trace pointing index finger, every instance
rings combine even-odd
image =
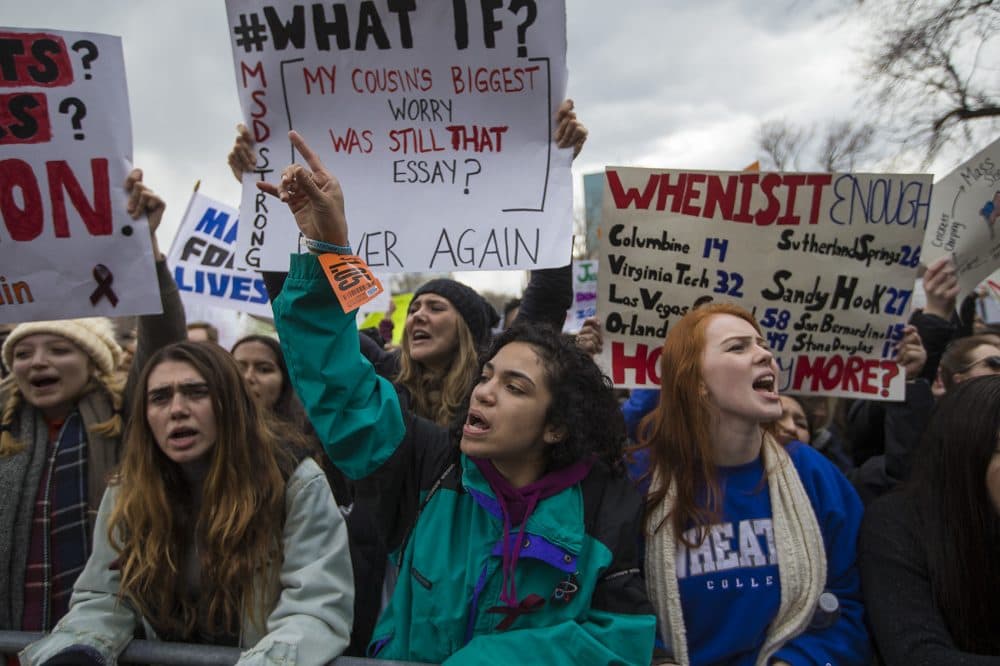
[[[293,145],[299,152],[305,161],[313,172],[321,171],[325,171],[325,167],[317,155],[312,151],[298,132],[291,130],[288,135]]]

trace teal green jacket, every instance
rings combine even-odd
[[[275,321],[295,388],[330,458],[347,476],[357,480],[361,500],[377,506],[377,519],[399,566],[399,578],[390,602],[377,624],[369,651],[373,657],[440,663],[650,664],[655,636],[655,619],[637,562],[642,500],[627,481],[597,463],[582,482],[540,502],[528,521],[515,576],[519,599],[535,594],[545,602],[501,632],[497,627],[506,615],[500,600],[502,519],[495,496],[476,466],[456,449],[444,428],[401,411],[393,384],[377,376],[359,350],[354,317],[342,312],[314,256],[293,256],[289,276],[274,306]]]

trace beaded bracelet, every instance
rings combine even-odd
[[[345,255],[353,254],[350,246],[341,246],[305,237],[303,237],[304,244],[312,253],[317,254],[333,253]]]

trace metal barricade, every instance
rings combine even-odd
[[[240,653],[239,648],[143,640],[136,639],[131,641],[118,661],[124,664],[156,664],[166,666],[231,666],[238,661]],[[41,638],[44,634],[34,632],[0,631],[0,654],[15,654],[32,642]],[[331,666],[426,666],[413,662],[390,661],[342,656],[331,662]]]

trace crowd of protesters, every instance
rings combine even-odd
[[[398,348],[358,333],[353,313],[341,309],[314,255],[351,252],[341,184],[294,131],[288,136],[305,163],[285,167],[278,183],[257,185],[290,208],[311,252],[291,257],[288,274],[265,274],[278,336],[247,335],[225,351],[211,323],[188,323],[155,234],[165,206],[133,170],[125,184],[131,214],[148,216],[164,312],[115,329],[101,318],[22,323],[3,327],[0,441],[0,630],[47,632],[8,664],[113,664],[132,637],[240,647],[240,664],[323,664],[342,654],[433,663],[956,665],[1000,665],[1000,334],[974,322],[948,260],[933,263],[923,277],[928,302],[900,332],[895,355],[907,382],[905,400],[899,403],[778,395],[778,367],[752,314],[732,304],[703,302],[670,327],[662,347],[659,390],[635,390],[623,401],[592,359],[602,343],[599,323],[591,320],[576,338],[558,333],[572,296],[569,267],[534,271],[523,297],[499,313],[474,289],[451,279],[433,279],[414,291]],[[579,153],[587,134],[567,99],[553,119],[557,147]],[[237,176],[254,166],[250,134],[241,126],[229,163]]]

